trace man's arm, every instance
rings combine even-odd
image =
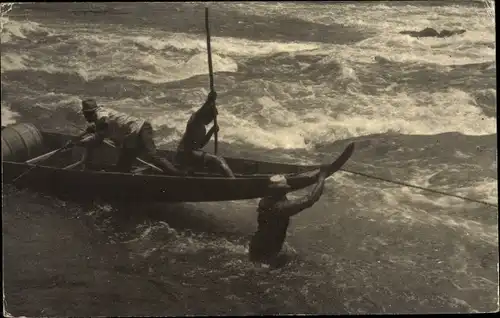
[[[207,133],[204,140],[203,140],[202,144],[200,148],[202,148],[206,146],[212,137],[216,130],[218,131],[218,127],[215,126],[215,125],[211,127],[211,128]]]
[[[104,140],[106,138],[108,131],[108,127],[107,118],[103,117],[94,123],[90,124],[86,129],[87,133],[92,134],[92,138],[88,139],[88,137],[85,142],[83,142],[88,149],[99,146]]]
[[[211,91],[208,95],[206,100],[196,113],[201,112],[205,114],[209,109],[212,113],[212,118],[211,123],[214,119],[214,117],[218,115],[218,112],[216,107],[215,106],[215,102],[217,98],[217,94],[215,91]]]
[[[95,132],[93,133],[88,132],[91,131],[95,131],[95,127],[89,126],[87,129],[87,135],[84,135],[83,138],[72,143],[74,146],[78,146],[83,147],[84,151],[82,162],[83,166],[92,159],[94,150],[99,143],[103,141],[102,140]]]
[[[215,106],[215,102],[217,98],[217,94],[215,91],[211,91],[208,95],[206,100],[203,104],[196,112],[196,113],[200,112],[204,112],[209,109],[213,109],[214,115],[215,116],[218,114],[217,109]]]
[[[210,122],[214,122],[214,118],[217,114],[217,110],[215,107],[215,101],[217,97],[217,93],[215,91],[211,91],[208,95],[207,99],[200,109],[192,116],[193,125],[195,121],[198,122],[194,125],[201,125],[205,126],[205,123],[198,123],[200,116],[207,116],[206,112],[208,108],[213,108],[213,116]],[[208,143],[215,131],[218,131],[218,127],[213,126],[205,135],[205,139],[201,142],[200,149],[206,146],[207,142]]]
[[[290,200],[279,203],[277,207],[279,209],[280,213],[285,214],[289,217],[291,217],[301,212],[305,209],[312,207],[320,198],[323,192],[326,174],[320,173],[318,180],[311,192],[303,197],[298,199]]]
[[[101,117],[95,124],[95,131],[98,137],[104,139],[107,135],[109,126],[107,117]]]
[[[83,162],[84,165],[92,159],[95,148],[99,146],[104,140],[107,134],[108,125],[106,116],[93,123],[86,128],[86,132],[90,135],[81,139],[74,144],[76,145],[84,147],[85,151]]]

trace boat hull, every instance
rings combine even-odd
[[[3,173],[4,183],[10,183],[18,176],[30,169],[30,171],[16,182],[16,186],[35,190],[46,193],[53,193],[65,196],[75,196],[79,198],[86,198],[116,201],[171,202],[193,202],[240,200],[257,198],[265,196],[269,181],[268,176],[258,176],[240,177],[233,179],[218,177],[179,177],[155,175],[136,175],[112,172],[68,170],[49,167],[39,166],[31,169],[30,165],[19,163],[4,162]],[[319,170],[315,170],[287,178],[292,189],[300,189],[308,186],[316,182]]]
[[[103,147],[94,163],[94,170],[62,169],[77,161],[83,149],[75,148],[46,160],[35,166],[24,162],[3,161],[3,170],[2,175],[4,183],[13,183],[18,187],[30,189],[45,193],[109,201],[158,202],[198,202],[243,200],[264,197],[267,193],[267,187],[269,183],[269,177],[275,174],[285,174],[291,187],[291,191],[304,188],[316,183],[319,173],[319,165],[309,166],[275,163],[237,158],[224,158],[237,176],[234,180],[208,171],[197,171],[197,175],[188,177],[180,177],[157,174],[150,170],[149,173],[138,174],[103,171],[102,167],[108,167],[117,158],[118,150],[108,147]],[[75,136],[43,132],[44,141],[48,151],[56,149]],[[160,150],[161,154],[166,157],[172,159],[174,154],[172,151]]]

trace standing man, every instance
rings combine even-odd
[[[184,176],[186,173],[177,169],[174,165],[164,158],[159,156],[153,138],[153,128],[149,122],[126,114],[102,107],[98,106],[95,100],[91,99],[82,100],[82,112],[89,125],[87,129],[87,133],[93,133],[95,137],[89,141],[85,142],[90,158],[93,149],[103,142],[104,138],[108,138],[120,147],[121,150],[117,165],[118,170],[122,172],[129,172],[135,160],[139,154],[145,153],[150,161],[161,169],[167,174],[179,176]]]
[[[209,141],[215,132],[218,132],[219,128],[216,124],[207,132],[205,126],[213,122],[217,112],[215,102],[217,95],[215,91],[211,91],[208,95],[207,99],[200,109],[191,115],[186,126],[186,129],[177,149],[176,161],[184,166],[188,166],[203,167],[211,164],[218,167],[226,177],[235,178],[233,173],[223,158],[213,155],[201,150]]]
[[[325,180],[328,173],[328,167],[325,166],[321,168],[317,182],[310,193],[299,199],[289,200],[286,195],[291,189],[287,182],[286,177],[282,175],[276,175],[270,178],[269,195],[261,199],[258,205],[258,228],[251,240],[249,248],[249,259],[253,262],[257,262],[267,264],[275,267],[284,265],[285,259],[285,255],[279,255],[284,242],[291,217],[314,205],[319,199],[323,192]]]

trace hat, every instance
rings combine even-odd
[[[99,107],[94,99],[87,99],[82,101],[82,112],[86,113],[87,112],[92,112],[96,111]]]
[[[287,180],[285,176],[283,175],[274,175],[269,179],[270,183],[269,188],[274,189],[282,189],[284,190],[291,189],[291,188],[287,182]]]

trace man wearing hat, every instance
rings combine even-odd
[[[284,242],[291,217],[312,206],[318,201],[323,192],[325,180],[328,173],[328,167],[326,165],[320,169],[318,180],[311,192],[303,197],[298,199],[289,200],[286,195],[291,189],[287,182],[286,177],[282,175],[275,175],[270,178],[269,195],[261,199],[258,205],[258,229],[251,239],[249,247],[249,257],[252,262],[257,262],[267,264],[275,267],[284,265],[285,259],[285,255],[279,255]]]
[[[215,91],[211,91],[208,96],[207,100],[201,108],[191,115],[186,126],[186,129],[177,149],[176,161],[184,166],[196,166],[203,167],[208,164],[212,164],[216,166],[222,171],[224,175],[231,178],[235,177],[232,171],[223,158],[208,153],[201,150],[209,141],[215,132],[218,132],[219,128],[217,125],[213,125],[207,134],[206,128],[214,119],[217,114],[215,103],[217,95]]]
[[[117,164],[118,171],[129,172],[137,156],[141,153],[145,153],[150,161],[168,174],[175,175],[186,175],[186,173],[177,169],[167,160],[159,156],[153,138],[153,129],[150,123],[144,120],[126,114],[102,107],[98,106],[95,100],[91,99],[82,100],[82,112],[86,120],[90,123],[87,132],[95,134],[95,138],[87,143],[87,151],[92,152],[93,148],[102,142],[104,138],[108,138],[121,147],[121,152]]]

